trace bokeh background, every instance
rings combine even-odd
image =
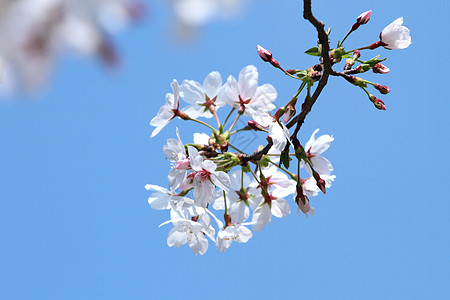
[[[143,187],[148,183],[166,186],[169,166],[162,153],[166,138],[175,137],[175,128],[179,127],[184,142],[190,142],[198,127],[175,120],[150,141],[150,121],[163,103],[172,78],[202,81],[210,71],[218,70],[224,79],[230,74],[237,76],[242,67],[253,63],[260,71],[260,83],[271,83],[278,89],[280,105],[294,93],[297,83],[262,62],[256,53],[255,46],[261,44],[272,52],[285,68],[307,68],[317,60],[302,53],[316,43],[316,31],[301,17],[302,1],[252,0],[240,15],[231,20],[209,23],[189,39],[182,41],[172,32],[167,2],[150,1],[147,19],[115,38],[122,60],[119,72],[108,74],[96,61],[62,57],[49,84],[33,95],[4,96],[0,103],[0,299],[394,299],[444,299],[449,296],[450,236],[448,176],[449,106],[446,50],[449,46],[445,31],[449,5],[447,1],[359,1],[346,4],[334,1],[313,1],[313,12],[331,28],[333,43],[343,37],[361,12],[373,9],[372,18],[346,41],[348,49],[367,45],[377,40],[379,32],[397,17],[403,16],[412,36],[412,45],[404,50],[362,52],[365,59],[381,53],[391,71],[388,75],[370,74],[363,77],[390,86],[391,94],[380,97],[389,108],[385,112],[376,110],[362,91],[339,78],[332,78],[301,130],[303,143],[317,127],[322,134],[331,134],[336,138],[325,155],[333,164],[337,178],[328,193],[311,199],[317,214],[307,219],[301,214],[296,217],[292,200],[292,214],[284,219],[273,219],[268,227],[245,244],[235,244],[225,253],[217,254],[212,244],[205,256],[194,256],[188,247],[168,248],[165,241],[171,225],[157,229],[158,225],[169,218],[168,213],[152,210],[147,202],[149,194]]]

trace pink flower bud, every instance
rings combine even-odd
[[[313,170],[313,176],[316,181],[316,184],[319,189],[325,194],[326,194],[326,184],[325,182],[316,171]]]
[[[272,53],[259,45],[257,45],[257,51],[259,55],[263,61],[271,63],[274,67],[279,68],[280,68],[280,65],[277,60],[273,59],[272,57]]]
[[[372,10],[370,10],[365,12],[364,12],[358,16],[356,23],[353,25],[351,30],[353,31],[359,28],[359,26],[366,24],[370,19],[371,14]]]
[[[357,21],[360,25],[363,25],[369,22],[371,16],[372,10],[370,10],[365,12],[364,12],[358,16]]]
[[[353,57],[357,59],[358,58],[361,56],[360,50],[355,50],[353,53]]]
[[[262,131],[265,129],[262,126],[253,120],[249,120],[251,121],[248,121],[247,126],[252,129],[256,131]]]
[[[266,62],[270,62],[272,59],[272,53],[259,45],[257,45],[257,51],[262,60]]]
[[[386,107],[383,101],[379,99],[377,99],[374,95],[370,94],[369,97],[370,100],[374,105],[377,109],[382,110],[386,110]]]
[[[388,94],[390,92],[390,88],[386,86],[378,84],[377,83],[374,87],[382,94]]]
[[[375,64],[372,68],[373,73],[385,74],[391,71],[390,70],[390,69],[381,63],[376,63],[378,64]]]

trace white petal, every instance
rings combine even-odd
[[[223,96],[227,104],[232,107],[237,108],[239,107],[239,88],[238,84],[236,80],[233,76],[230,75],[227,80],[227,84],[226,84],[224,92],[224,96]]]
[[[238,82],[239,89],[239,93],[241,97],[243,100],[252,99],[255,95],[258,85],[258,73],[256,67],[252,65],[250,65],[245,67],[240,71]]]
[[[203,83],[204,92],[205,92],[209,99],[212,99],[218,95],[219,91],[222,86],[222,78],[219,72],[215,71],[208,74]]]
[[[241,223],[248,219],[249,215],[249,209],[247,205],[246,205],[244,201],[240,201],[233,204],[229,210],[231,217],[233,223]]]
[[[228,191],[229,187],[231,183],[228,174],[222,171],[218,171],[211,174],[211,179],[215,185],[223,190]]]
[[[209,143],[210,136],[204,133],[194,133],[193,139],[195,144],[202,145],[208,145]]]
[[[255,95],[251,102],[252,105],[258,105],[264,108],[270,108],[270,107],[273,101],[274,102],[277,97],[277,92],[275,88],[270,84],[265,84],[263,85],[258,87],[256,91]]]
[[[316,139],[311,148],[310,152],[315,155],[320,154],[321,154],[327,150],[330,146],[330,143],[335,140],[334,139],[332,136],[327,135],[323,135]]]
[[[179,247],[183,245],[187,242],[187,237],[185,232],[180,232],[177,227],[173,227],[169,233],[167,241],[167,245],[170,247],[174,246],[175,247]]]
[[[262,204],[264,205],[260,206],[254,211],[253,216],[252,222],[254,222],[253,226],[252,226],[254,231],[260,231],[271,221],[272,215],[271,211],[268,204]]]
[[[312,147],[312,146],[315,141],[315,136],[319,130],[320,129],[316,129],[313,133],[310,138],[306,144],[304,148],[306,152],[307,151]]]
[[[183,100],[188,103],[191,104],[204,103],[205,101],[205,93],[202,86],[197,82],[192,80],[184,80],[181,86],[181,91],[183,95]]]
[[[272,204],[271,211],[274,216],[279,218],[283,218],[287,215],[290,214],[290,209],[289,205],[286,200],[285,200],[282,198],[277,198],[272,200]]]
[[[195,171],[201,171],[202,169],[203,158],[200,155],[198,151],[195,147],[189,146],[188,147],[188,151],[190,160],[191,168]]]

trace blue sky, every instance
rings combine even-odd
[[[449,46],[444,29],[449,3],[435,0],[432,5],[422,1],[359,1],[342,7],[335,1],[313,1],[313,12],[331,28],[333,43],[344,35],[361,12],[373,8],[372,19],[347,40],[348,49],[367,45],[376,41],[380,30],[401,15],[412,34],[412,46],[404,50],[362,52],[366,59],[381,53],[391,71],[388,75],[368,74],[364,77],[390,86],[391,94],[381,97],[389,109],[385,112],[376,110],[363,93],[340,78],[332,78],[300,131],[304,143],[317,127],[322,134],[331,134],[336,138],[325,155],[333,164],[337,178],[327,195],[314,198],[312,204],[318,212],[310,219],[294,213],[283,219],[276,219],[247,243],[234,245],[226,252],[218,255],[212,245],[205,256],[194,256],[188,247],[168,248],[166,240],[170,227],[156,228],[169,217],[167,213],[152,210],[147,202],[149,194],[143,187],[148,183],[166,186],[169,166],[162,153],[166,138],[175,137],[175,127],[179,127],[183,140],[187,143],[198,128],[176,119],[151,141],[149,123],[163,103],[173,78],[201,81],[210,71],[218,70],[225,79],[230,74],[237,76],[242,67],[252,63],[259,68],[260,83],[270,83],[277,87],[279,103],[295,93],[296,83],[260,60],[254,47],[259,43],[273,52],[276,59],[287,68],[305,68],[315,64],[316,59],[302,53],[316,43],[316,34],[312,26],[301,18],[301,1],[253,0],[243,15],[232,22],[219,22],[206,26],[192,43],[179,43],[170,34],[167,6],[153,2],[149,19],[118,37],[123,63],[120,72],[108,74],[95,62],[64,58],[56,69],[51,83],[36,96],[11,98],[0,103],[0,167],[0,299],[11,299],[248,299],[442,299],[449,295],[448,277],[450,236],[448,177],[449,122],[448,79],[442,73],[448,64],[444,55]]]

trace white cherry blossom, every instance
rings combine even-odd
[[[402,49],[407,48],[411,44],[411,40],[410,31],[406,26],[402,26],[403,22],[403,17],[400,17],[384,28],[380,35],[380,39],[384,47],[388,49]]]
[[[219,107],[225,106],[225,103],[222,99],[221,93],[222,89],[222,78],[219,72],[215,71],[207,75],[202,85],[196,81],[190,80],[184,80],[180,88],[183,100],[191,105],[183,109],[183,112],[187,114],[189,117],[194,118],[203,117],[210,118],[214,115],[210,111],[209,107],[214,110]]]
[[[311,136],[310,140],[306,144],[304,148],[308,157],[312,164],[315,171],[321,175],[330,175],[333,170],[332,164],[324,157],[320,155],[329,148],[330,144],[334,139],[331,135],[323,135],[317,138],[317,140],[315,136],[320,129],[316,129]],[[312,171],[308,164],[305,164],[302,160],[302,166],[304,165],[307,171],[312,175]]]
[[[259,206],[254,211],[252,220],[253,226],[252,226],[254,231],[260,231],[272,220],[272,215],[279,218],[283,218],[290,213],[290,209],[289,205],[286,200],[282,198],[278,198],[272,195],[269,195],[270,199],[270,204],[263,200]]]
[[[155,136],[175,117],[179,107],[179,86],[178,82],[174,79],[171,84],[172,89],[174,94],[168,93],[166,95],[166,102],[160,109],[157,115],[151,120],[150,125],[157,127],[152,131],[151,137]]]
[[[276,107],[272,102],[277,98],[277,92],[271,84],[265,84],[261,86],[258,86],[258,72],[256,66],[250,65],[242,69],[239,75],[238,81],[232,76],[230,75],[227,80],[225,95],[225,99],[230,106],[244,110],[244,114],[251,118],[264,127],[270,125],[271,118],[267,112],[272,110]]]
[[[190,205],[194,204],[193,200],[183,196],[180,196],[175,193],[157,185],[153,185],[147,184],[144,189],[151,191],[156,191],[149,197],[148,202],[153,209],[161,210],[165,210],[173,208],[174,206],[186,204]]]
[[[231,245],[233,241],[240,243],[246,243],[253,235],[250,229],[249,229],[242,224],[232,224],[221,229],[218,234],[217,239],[217,246],[220,251],[225,252]]]
[[[163,151],[166,157],[173,165],[169,173],[168,177],[170,186],[173,191],[179,187],[186,177],[187,170],[190,164],[189,160],[186,156],[185,148],[182,142],[180,137],[178,127],[176,130],[177,139],[168,139],[167,144],[163,147]]]
[[[227,192],[230,185],[230,178],[228,174],[222,171],[215,171],[217,167],[215,163],[209,160],[204,160],[196,148],[188,145],[188,151],[190,160],[190,164],[193,171],[188,177],[192,178],[194,191],[194,200],[196,204],[202,207],[206,207],[207,204],[211,203],[215,194],[215,186]]]

